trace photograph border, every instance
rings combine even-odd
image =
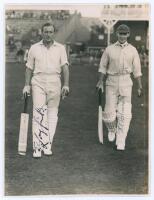
[[[150,60],[149,71],[149,195],[72,195],[60,195],[38,196],[25,196],[24,199],[29,199],[33,198],[42,199],[42,197],[46,199],[81,199],[104,199],[102,200],[109,199],[129,199],[127,200],[132,199],[132,198],[136,200],[141,198],[148,199],[152,200],[154,196],[154,192],[152,189],[152,185],[154,184],[153,177],[154,179],[153,166],[154,168],[153,161],[153,155],[154,149],[153,145],[154,137],[152,133],[153,133],[154,129],[152,126],[153,120],[153,115],[152,115],[154,108],[152,104],[153,96],[153,83],[152,78],[154,74],[153,63],[153,56],[152,56],[154,44],[153,43],[152,35],[153,29],[153,24],[152,19],[154,19],[154,11],[153,9],[154,5],[152,1],[141,1],[138,3],[149,3],[151,6],[151,15],[149,20],[150,40],[150,49],[151,51],[149,59]],[[0,135],[2,139],[1,149],[0,156],[1,160],[3,161],[0,167],[0,185],[3,185],[3,189],[1,186],[0,189],[0,193],[3,198],[10,198],[14,199],[16,198],[21,199],[19,198],[23,199],[23,195],[22,197],[13,197],[9,196],[9,197],[4,196],[4,173],[5,169],[4,158],[5,140],[4,136],[5,130],[5,95],[5,28],[4,30],[5,24],[5,19],[4,14],[5,14],[4,10],[6,5],[15,4],[20,4],[24,5],[24,3],[29,4],[31,4],[27,2],[30,2],[35,5],[38,4],[55,4],[55,1],[50,1],[50,3],[45,1],[41,1],[39,0],[37,1],[31,0],[25,1],[27,0],[19,1],[15,0],[13,1],[5,0],[7,1],[2,1],[2,3],[0,6],[1,15],[1,19],[0,24],[4,31],[1,31],[0,36],[2,41],[1,42],[0,51],[1,52],[0,59],[1,63],[3,63],[3,67],[2,67],[0,72],[1,76],[1,86],[2,96],[1,101],[0,99],[1,105],[0,110],[3,114],[0,119],[2,123],[1,124],[1,131]],[[123,4],[128,3],[128,1],[103,1],[105,2],[99,1],[84,1],[84,2],[79,0],[77,3],[73,1],[65,1],[59,2],[58,0],[58,4],[70,4],[68,5],[77,4],[101,4],[103,3],[108,4],[112,3],[117,4],[121,2]],[[130,0],[129,3],[134,3],[135,5],[135,1]]]

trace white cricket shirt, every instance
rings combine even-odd
[[[126,43],[122,45],[118,42],[115,43],[107,47],[104,52],[101,58],[100,64],[99,71],[100,72],[104,74],[108,74],[106,85],[119,86],[131,86],[134,84],[133,83],[130,77],[130,73],[133,73],[134,77],[138,77],[142,75],[141,71],[141,67],[140,60],[138,53],[135,47],[134,47],[130,44],[126,42]]]
[[[45,74],[56,75],[60,75],[61,71],[61,66],[62,66],[69,63],[68,62],[66,51],[64,45],[61,44],[55,41],[54,41],[52,45],[48,48],[44,45],[42,39],[41,41],[31,46],[30,51],[29,49],[28,57],[26,65],[29,68],[33,70],[33,72],[34,76],[39,73]]]

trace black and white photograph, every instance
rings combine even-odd
[[[151,157],[150,104],[150,76],[151,66],[150,62],[151,48],[150,39],[151,27],[151,4],[143,1],[134,3],[125,3],[99,3],[68,4],[58,3],[38,4],[6,3],[3,10],[4,20],[4,71],[5,75],[4,82],[5,104],[4,113],[4,197],[32,197],[36,196],[45,198],[49,196],[66,195],[82,197],[86,195],[99,197],[103,196],[136,196],[148,198],[151,193]]]

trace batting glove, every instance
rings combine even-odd
[[[23,97],[26,98],[28,96],[30,96],[30,92],[31,88],[29,85],[25,85],[27,86],[24,86],[23,91]]]
[[[63,86],[61,92],[62,99],[63,99],[68,96],[69,92],[69,87],[67,86]]]
[[[101,80],[99,80],[96,86],[96,88],[99,92],[99,89],[101,89],[103,94],[104,91],[104,88],[103,81]]]

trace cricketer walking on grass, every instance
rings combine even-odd
[[[141,66],[139,56],[137,51],[135,47],[128,43],[127,40],[130,35],[130,29],[127,25],[123,24],[117,28],[116,34],[119,41],[107,47],[104,52],[101,58],[99,70],[99,80],[96,87],[99,89],[102,89],[102,93],[104,90],[103,83],[105,79],[105,76],[107,76],[106,83],[106,101],[104,111],[102,114],[102,118],[108,129],[108,138],[111,142],[116,139],[117,150],[125,150],[126,139],[129,128],[132,115],[132,106],[131,101],[132,87],[133,83],[129,74],[133,73],[134,77],[137,81],[138,85],[138,89],[137,92],[140,97],[142,93],[141,72]]]
[[[55,133],[58,120],[58,111],[61,95],[64,99],[68,95],[69,91],[69,74],[68,61],[66,51],[64,46],[54,40],[54,24],[47,23],[42,26],[42,40],[36,44],[32,45],[28,53],[28,57],[26,65],[25,80],[25,85],[23,91],[24,96],[31,93],[30,92],[32,88],[33,112],[32,126],[33,144],[33,157],[37,158],[41,157],[43,152],[46,155],[52,155],[52,144]],[[63,78],[64,80],[62,90],[61,87],[61,71],[63,74]]]

